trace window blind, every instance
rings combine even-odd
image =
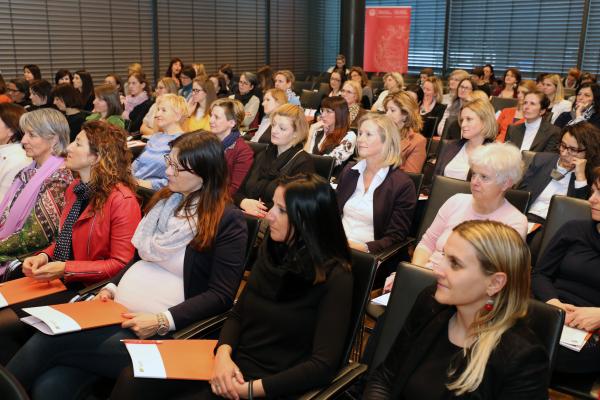
[[[583,53],[582,68],[585,71],[591,72],[596,74],[600,73],[600,0],[590,0],[589,14],[588,18],[586,36]]]

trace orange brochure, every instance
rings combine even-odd
[[[49,335],[54,335],[118,324],[122,323],[126,319],[121,315],[129,311],[122,305],[113,301],[95,301],[97,300],[38,307],[23,308],[23,310],[32,316],[20,319],[24,322]]]
[[[26,301],[46,296],[52,294],[67,290],[66,289],[65,285],[58,279],[48,282],[39,281],[35,279],[27,277],[22,278],[10,281],[0,284],[0,308]]]
[[[134,376],[140,378],[176,379],[193,380],[209,380],[212,375],[214,360],[214,349],[218,340],[123,340],[132,359]]]

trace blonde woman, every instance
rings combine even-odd
[[[549,111],[552,112],[551,121],[553,124],[560,114],[571,111],[572,103],[564,99],[564,91],[561,79],[558,74],[550,74],[545,76],[542,82],[542,90],[550,100],[550,104]]]
[[[457,91],[459,82],[466,78],[467,78],[471,75],[466,71],[461,69],[457,69],[452,72],[448,78],[448,89],[449,89],[448,93],[443,95],[442,103],[448,105],[448,106],[452,104],[454,100],[457,96]]]
[[[424,80],[422,86],[423,94],[423,100],[419,112],[424,119],[428,117],[436,117],[440,122],[447,107],[443,102],[443,88],[441,80],[433,75]]]
[[[491,221],[466,221],[455,227],[444,247],[444,258],[434,269],[437,285],[426,288],[417,298],[404,326],[386,359],[372,374],[363,397],[369,399],[420,398],[548,399],[549,365],[548,356],[541,342],[522,321],[527,314],[530,292],[530,254],[525,242],[514,229],[499,222]]]
[[[244,138],[249,139],[253,142],[266,143],[270,143],[271,139],[271,119],[269,115],[282,105],[287,103],[287,98],[286,94],[282,89],[272,88],[266,91],[263,97],[262,105],[263,107],[264,115],[256,131],[253,135],[249,132]]]
[[[157,105],[154,103],[144,118],[139,132],[143,135],[150,136],[158,131],[158,127],[155,122],[155,116]],[[173,94],[177,94],[178,90],[177,80],[176,82],[173,78],[165,77],[158,81],[156,86],[154,95],[156,99],[162,95],[170,93]]]
[[[385,74],[383,79],[385,90],[381,92],[373,106],[372,105],[371,111],[378,112],[385,112],[384,102],[387,96],[402,91],[404,86],[404,81],[401,73],[397,72],[390,72]]]
[[[363,107],[362,109],[361,103],[362,89],[360,85],[357,81],[348,80],[342,85],[341,95],[346,101],[348,105],[349,113],[349,118],[350,128],[356,130],[359,119],[367,112]]]
[[[197,77],[193,80],[192,91],[192,95],[188,101],[188,106],[189,116],[182,125],[184,132],[192,132],[198,130],[210,130],[210,109],[212,104],[217,98],[214,87],[211,81],[201,79]]]

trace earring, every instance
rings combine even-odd
[[[494,300],[491,298],[487,300],[484,306],[484,309],[488,312],[492,311],[494,307]]]

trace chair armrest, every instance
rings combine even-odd
[[[401,250],[407,247],[414,242],[415,242],[415,238],[406,238],[404,241],[393,245],[383,250],[379,253],[375,255],[380,262],[384,262],[390,259],[394,256]]]
[[[330,385],[327,387],[311,391],[299,397],[299,400],[317,400],[334,399],[343,393],[351,386],[367,371],[368,367],[367,365],[358,363],[350,363],[343,368],[336,376]]]
[[[216,330],[221,328],[229,315],[230,311],[203,320],[190,325],[184,328],[177,331],[173,334],[173,339],[190,339],[196,337],[203,337]]]

